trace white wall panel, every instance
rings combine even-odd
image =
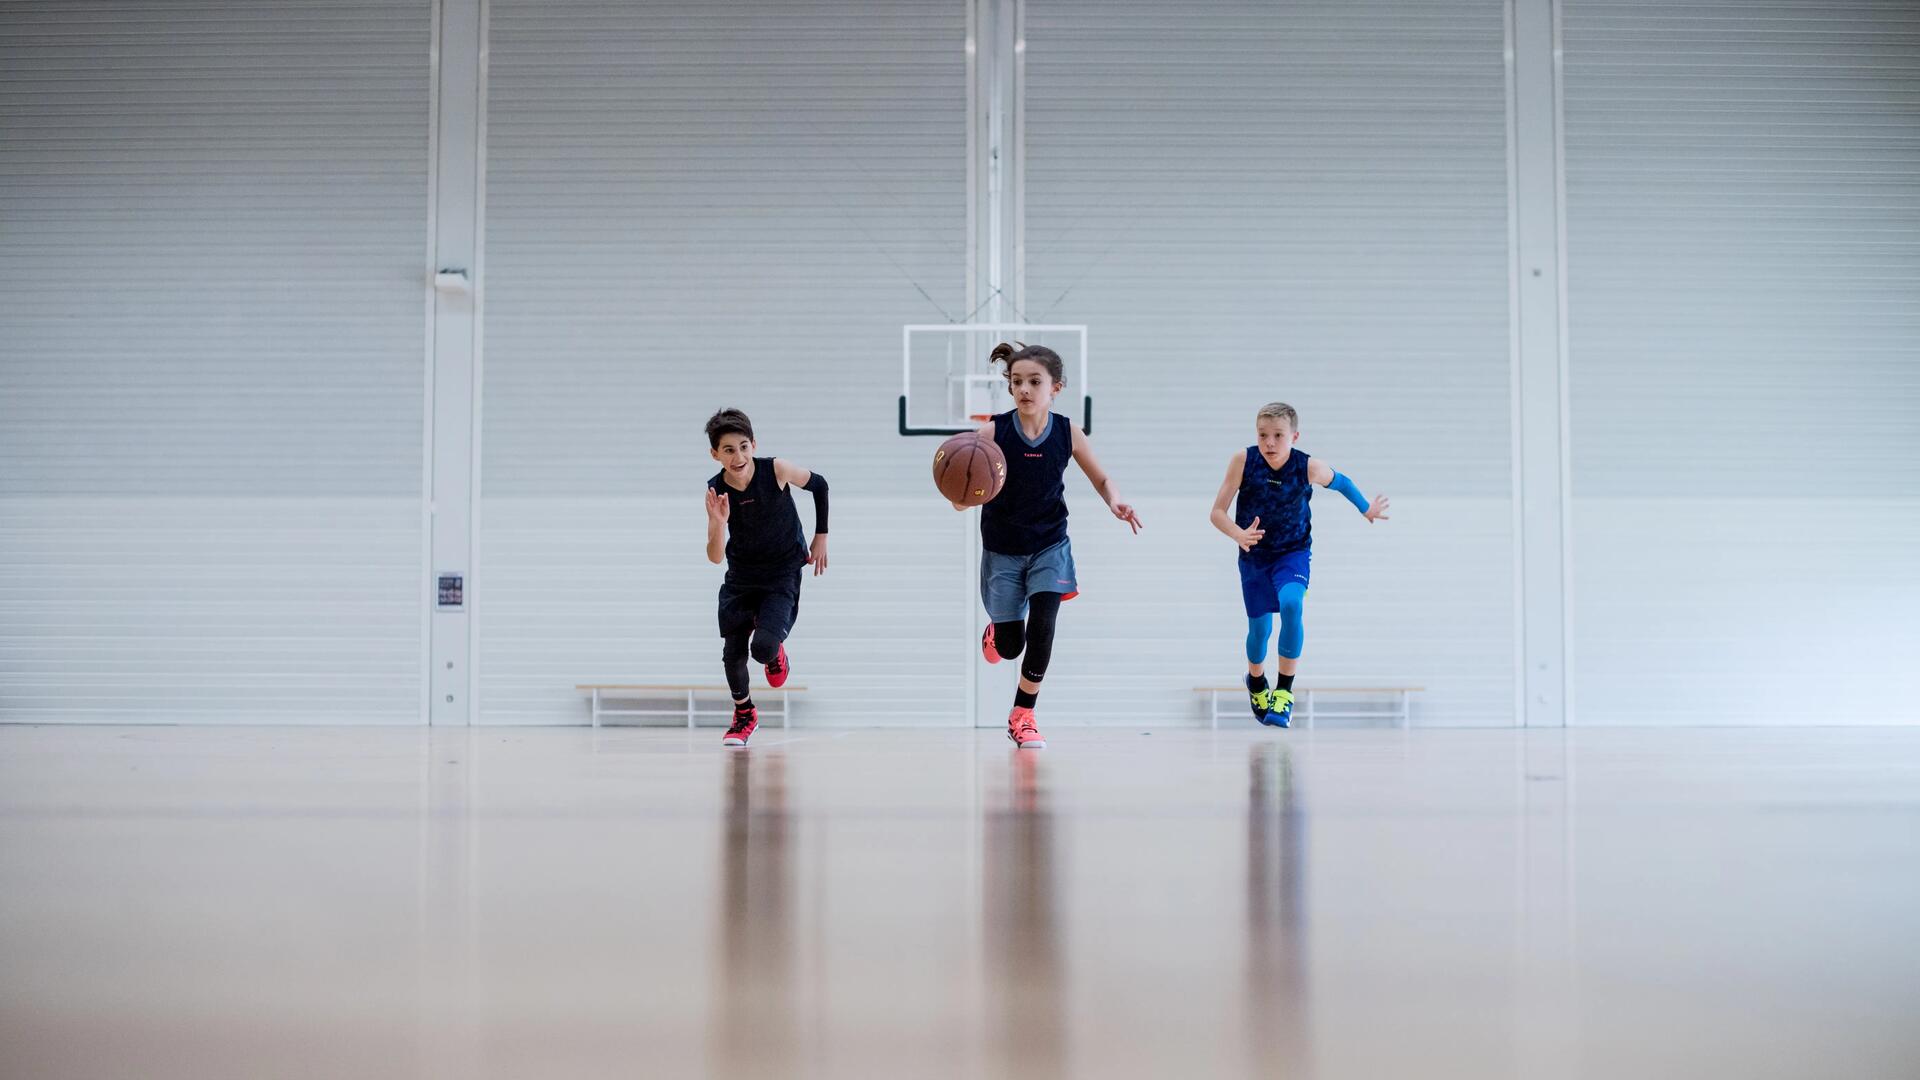
[[[1302,677],[1396,680],[1428,687],[1415,713],[1418,723],[1513,723],[1514,630],[1506,128],[1502,5],[1073,3],[1033,0],[1026,10],[1027,219],[1025,312],[1031,319],[1089,323],[1096,403],[1094,446],[1126,495],[1141,505],[1148,530],[1132,538],[1093,500],[1075,511],[1074,536],[1085,595],[1068,605],[1041,716],[1095,720],[1193,714],[1191,685],[1239,680],[1244,632],[1233,546],[1206,522],[1228,455],[1252,442],[1254,410],[1278,398],[1301,410],[1304,448],[1395,500],[1393,521],[1368,528],[1339,496],[1316,496],[1316,558]]]
[[[28,2],[0,5],[0,720],[417,722],[420,716],[422,366],[430,5],[412,3]]]
[[[1682,497],[1581,497],[1574,502],[1578,557],[1575,564],[1577,722],[1584,726],[1623,725],[1909,724],[1920,721],[1915,606],[1920,594],[1920,499],[1718,498],[1695,504]]]
[[[423,371],[431,4],[24,1],[0,5],[0,721],[419,721],[421,711]],[[932,496],[925,465],[933,443],[893,434],[899,326],[966,316],[965,4],[490,2],[475,603],[482,721],[579,723],[576,681],[719,681],[715,569],[701,558],[705,415],[722,404],[749,410],[768,452],[813,465],[834,481],[833,571],[807,583],[793,643],[803,724],[946,724],[961,716],[977,587],[961,518]],[[1090,325],[1098,451],[1148,525],[1133,537],[1070,477],[1082,596],[1067,606],[1041,713],[1048,725],[1198,720],[1193,684],[1237,679],[1242,626],[1230,545],[1206,524],[1206,502],[1264,400],[1301,409],[1306,447],[1397,503],[1393,521],[1372,527],[1323,493],[1304,676],[1423,684],[1416,723],[1514,722],[1513,428],[1505,6],[1490,1],[1260,4],[1030,1],[1024,5],[1024,265],[1016,318]],[[1575,712],[1578,724],[1911,722],[1920,599],[1920,345],[1920,13],[1904,5],[1566,0],[1563,10]]]
[[[1904,658],[1920,652],[1915,501],[1920,494],[1920,250],[1920,8],[1895,4],[1567,2],[1565,17],[1568,228],[1573,445],[1576,717],[1580,724],[1913,722],[1916,679]]]
[[[965,314],[965,9],[957,3],[648,4],[499,2],[491,5],[479,568],[475,577],[483,721],[580,721],[586,712],[570,688],[580,680],[721,682],[714,598],[720,571],[705,562],[700,487],[715,469],[701,427],[715,407],[736,405],[753,416],[763,453],[793,458],[826,474],[833,485],[832,570],[807,582],[792,646],[798,681],[810,684],[809,723],[939,722],[923,703],[956,700],[965,668],[899,646],[963,618],[957,563],[928,553],[958,543],[954,513],[931,495],[928,443],[894,435],[900,325]]]

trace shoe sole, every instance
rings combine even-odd
[[[748,745],[748,740],[743,739],[723,738],[723,746],[732,747],[743,747]]]

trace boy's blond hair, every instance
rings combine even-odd
[[[1256,425],[1261,419],[1272,418],[1286,420],[1291,430],[1299,431],[1297,411],[1290,405],[1282,402],[1271,402],[1261,407],[1256,416]]]

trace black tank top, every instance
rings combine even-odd
[[[994,440],[1007,460],[1007,478],[1000,494],[984,505],[980,523],[984,548],[994,553],[1030,556],[1066,539],[1068,510],[1064,497],[1064,471],[1072,456],[1072,422],[1064,415],[1050,412],[1047,427],[1037,442],[1028,442],[1020,427],[1017,410],[994,415]]]
[[[791,491],[780,487],[772,458],[754,458],[754,473],[745,491],[735,491],[726,484],[724,471],[709,479],[709,487],[730,500],[730,513],[725,554],[728,566],[726,581],[733,585],[754,586],[781,584],[807,559],[808,551]]]

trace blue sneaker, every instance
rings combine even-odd
[[[1262,724],[1267,722],[1265,718],[1269,710],[1268,703],[1268,697],[1270,690],[1264,685],[1265,681],[1264,675],[1260,677],[1261,686],[1257,689],[1253,685],[1255,680],[1253,676],[1246,676],[1252,713],[1255,719]]]
[[[1294,699],[1291,690],[1275,688],[1267,692],[1268,714],[1260,720],[1265,725],[1285,728],[1290,727],[1290,717]]]

